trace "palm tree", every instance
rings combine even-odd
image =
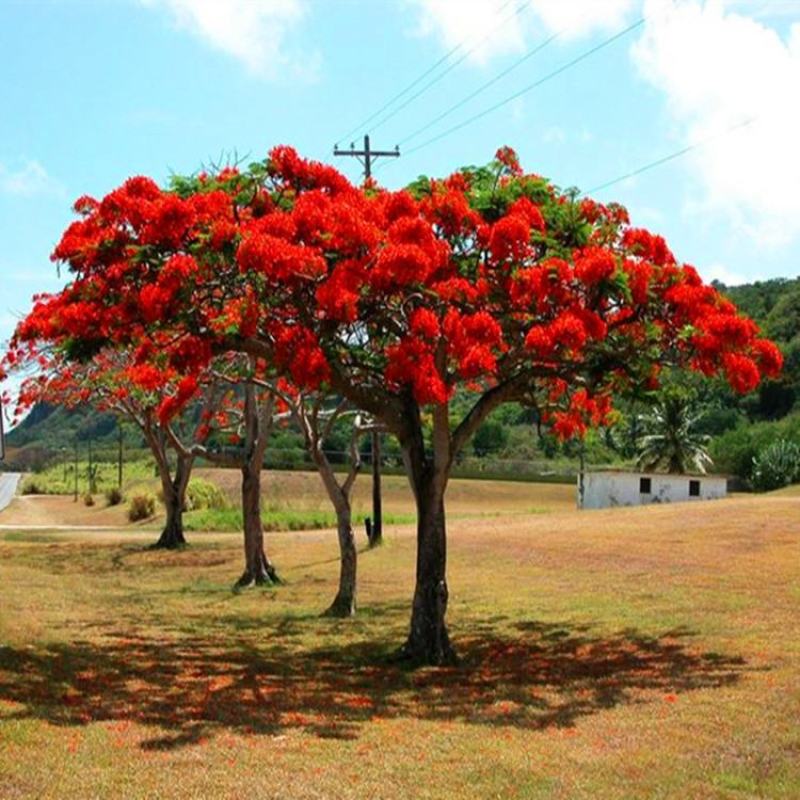
[[[683,474],[689,472],[705,473],[707,467],[713,463],[707,449],[710,436],[696,433],[695,428],[700,415],[692,414],[689,399],[677,394],[670,394],[663,397],[652,413],[643,418],[642,423],[646,434],[638,440],[639,455],[637,464],[640,469],[652,471],[664,466],[670,474]]]

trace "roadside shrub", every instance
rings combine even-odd
[[[115,506],[119,505],[123,502],[124,498],[122,491],[119,487],[114,487],[106,490],[105,495],[106,501],[108,506]]]
[[[800,478],[800,446],[793,442],[781,439],[764,448],[754,459],[753,464],[752,480],[754,488],[759,491],[768,491],[784,487]]]
[[[93,496],[90,492],[84,495],[83,500],[84,506],[91,507],[95,505],[95,501]]]
[[[23,483],[20,489],[20,493],[23,495],[34,495],[43,494],[42,488],[34,478],[28,478]]]
[[[151,518],[155,514],[156,502],[154,496],[149,495],[136,495],[131,498],[128,509],[128,518],[131,522],[135,522]]]
[[[192,478],[187,488],[186,503],[186,511],[206,509],[211,510],[226,510],[229,506],[228,499],[223,490],[216,484],[202,478]]]

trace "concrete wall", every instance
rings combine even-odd
[[[584,477],[583,503],[581,504],[579,475],[577,491],[578,506],[588,509],[621,506],[633,506],[654,503],[666,503],[716,499],[725,497],[727,493],[727,479],[723,476],[695,476],[652,473],[604,472],[585,472]],[[699,482],[699,496],[690,496],[690,482]],[[643,492],[642,478],[650,483],[649,492]]]

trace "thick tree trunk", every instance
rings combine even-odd
[[[338,593],[325,615],[336,617],[349,617],[354,615],[356,610],[357,560],[357,552],[355,538],[352,526],[350,504],[337,509],[337,529],[340,552],[340,575]]]
[[[261,518],[261,464],[249,463],[242,468],[242,502],[244,537],[245,569],[236,584],[238,589],[254,585],[277,584],[279,580],[275,568],[265,554],[263,526]]]
[[[186,494],[191,473],[192,460],[184,457],[178,457],[174,478],[170,477],[168,472],[162,471],[162,488],[166,513],[166,519],[165,526],[157,542],[152,546],[156,549],[175,549],[186,545],[183,529],[183,517],[186,501]]]
[[[420,664],[443,665],[456,663],[456,655],[451,645],[445,620],[448,600],[448,590],[446,576],[446,530],[443,492],[438,492],[431,486],[417,486],[417,568],[410,631],[407,641],[400,652],[401,657]]]

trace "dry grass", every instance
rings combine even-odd
[[[573,509],[576,501],[574,485],[453,479],[448,488],[448,510],[451,515],[465,516],[510,514]],[[262,493],[265,507],[280,510],[286,508],[317,511],[330,508],[330,504],[323,492],[319,476],[314,472],[268,470],[263,473]],[[387,475],[382,478],[383,507],[386,512],[399,515],[413,511],[413,501],[407,478],[399,475]],[[239,500],[240,476],[236,470],[208,469],[197,469],[196,474],[221,486],[233,501]],[[353,509],[356,514],[371,512],[371,476],[365,473],[358,478],[354,489]]]
[[[392,529],[387,547],[362,555],[360,613],[354,621],[334,621],[318,616],[335,591],[336,543],[329,532],[270,535],[270,550],[288,583],[276,590],[233,595],[228,588],[242,565],[237,540],[229,535],[197,535],[191,549],[171,554],[146,551],[150,533],[0,534],[0,797],[23,797],[496,798],[800,798],[800,636],[798,632],[800,499],[789,493],[703,504],[578,513],[569,511],[452,521],[450,554],[451,630],[464,662],[457,669],[408,672],[384,660],[406,632],[415,553],[412,528]],[[462,502],[486,510],[495,501],[467,491]]]

